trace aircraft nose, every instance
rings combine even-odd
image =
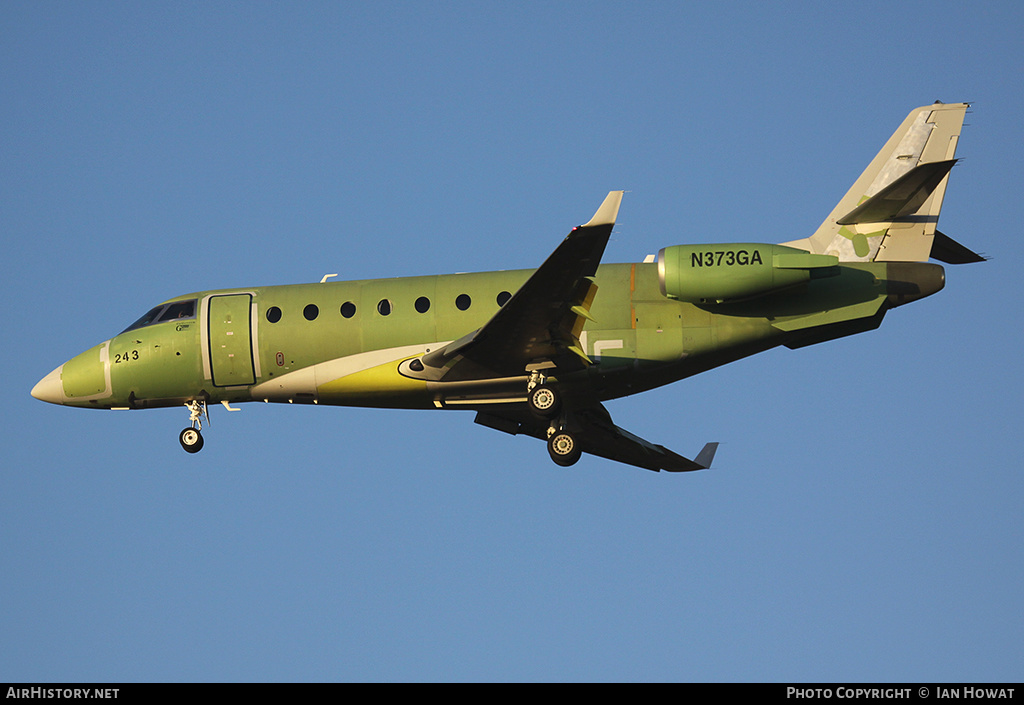
[[[52,371],[36,384],[32,389],[31,394],[34,398],[47,402],[57,404],[64,404],[64,399],[61,376],[63,365]]]

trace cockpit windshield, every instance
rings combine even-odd
[[[158,323],[182,319],[194,319],[197,300],[179,301],[158,305],[142,316],[122,332],[126,332]]]

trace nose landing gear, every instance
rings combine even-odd
[[[204,440],[199,430],[190,427],[182,430],[179,436],[179,441],[185,451],[191,453],[196,453],[201,450],[204,444]]]
[[[201,417],[205,416],[209,423],[209,418],[206,403],[205,401],[194,400],[185,404],[190,412],[190,426],[181,431],[179,435],[179,441],[183,449],[189,453],[196,453],[200,451],[204,445],[204,441],[200,432],[202,427],[202,422]]]

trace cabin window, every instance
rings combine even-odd
[[[456,299],[456,305],[459,310],[464,311],[468,310],[471,305],[471,297],[466,294],[460,294]]]
[[[309,304],[304,308],[303,313],[304,316],[307,320],[312,321],[318,317],[319,311],[318,307],[314,304]]]
[[[502,291],[496,296],[496,301],[499,307],[503,307],[510,299],[512,295],[507,291]]]
[[[282,310],[278,307],[274,306],[267,309],[266,316],[267,320],[271,323],[276,323],[281,320],[282,314]]]
[[[382,299],[377,306],[378,313],[382,316],[388,316],[392,311],[392,303],[387,299]]]
[[[341,315],[345,318],[351,318],[355,315],[356,311],[356,307],[354,303],[350,301],[343,303],[340,309]]]
[[[415,308],[417,312],[421,313],[425,313],[429,310],[431,303],[428,297],[422,296],[416,300],[415,304]]]

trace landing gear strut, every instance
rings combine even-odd
[[[184,405],[190,410],[190,426],[181,431],[179,435],[179,442],[185,451],[191,453],[196,453],[200,451],[204,445],[204,441],[200,431],[202,427],[202,422],[201,417],[205,416],[209,423],[209,418],[205,401],[194,400]]]

